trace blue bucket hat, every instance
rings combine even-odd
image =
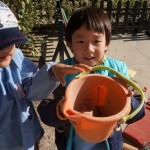
[[[18,26],[18,22],[15,16],[12,12],[8,7],[7,5],[0,1],[0,50],[2,50],[7,47],[14,44],[23,43],[27,42],[28,40],[19,29]]]

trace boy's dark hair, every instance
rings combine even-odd
[[[97,8],[91,7],[85,7],[78,9],[71,17],[66,28],[65,36],[66,42],[72,43],[72,37],[73,33],[77,30],[84,24],[87,26],[87,29],[92,29],[97,32],[100,33],[105,33],[106,39],[106,45],[109,45],[111,37],[111,22],[107,14],[103,11]]]

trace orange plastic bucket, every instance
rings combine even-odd
[[[73,80],[69,85],[66,90],[65,96],[65,100],[63,106],[63,112],[67,119],[68,118],[73,125],[75,129],[75,130],[80,137],[86,141],[93,142],[98,142],[103,141],[109,137],[112,133],[114,128],[119,121],[124,117],[124,121],[133,117],[136,114],[132,114],[132,116],[125,116],[129,113],[131,102],[131,100],[130,95],[126,88],[126,84],[123,83],[125,82],[118,82],[119,80],[105,76],[97,74],[86,74],[88,75],[81,76]],[[141,104],[139,109],[141,109],[144,103],[142,104]],[[105,69],[110,69],[105,67]],[[138,109],[136,113],[139,111]]]

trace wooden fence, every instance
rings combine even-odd
[[[126,33],[135,34],[141,32],[150,32],[150,0],[125,0],[117,0],[119,1],[113,0],[100,0],[99,4],[96,3],[98,3],[97,0],[92,0],[92,4],[93,6],[98,5],[97,7],[98,7],[106,11],[111,19],[112,23],[112,32],[115,34],[122,33],[122,34]],[[45,22],[43,25],[44,26],[48,27],[52,26],[50,24],[51,21],[50,20],[55,13],[57,18],[57,11],[55,8],[55,12],[51,13],[47,12],[51,10],[50,7],[48,10],[47,7],[48,7],[46,2],[44,6],[44,0],[43,0],[42,4],[37,0],[36,5],[39,6],[37,7],[42,9],[38,11],[46,12],[41,15],[41,21],[43,17],[44,19],[45,20],[40,22]],[[61,3],[60,2],[59,0],[56,0],[56,8],[57,6],[57,2]],[[90,5],[87,0],[87,3],[84,3],[85,6],[85,4]],[[42,27],[42,23],[41,26]]]
[[[136,0],[131,4],[131,0],[122,1],[124,0],[118,0],[114,6],[114,1],[112,0],[101,0],[98,7],[106,11],[107,11],[109,17],[110,17],[112,24],[112,33],[115,34],[125,34],[125,33],[134,35],[138,33],[143,32],[149,34],[150,34],[150,0],[143,0],[145,1]],[[56,16],[55,28],[58,32],[57,36],[58,38],[58,43],[54,51],[53,51],[51,60],[55,62],[58,56],[60,61],[64,60],[65,55],[68,59],[70,57],[63,40],[64,26],[64,21],[61,13],[61,4],[59,0],[56,0],[56,12],[55,10]],[[48,43],[44,43],[44,49],[42,55],[40,59],[43,60],[41,64],[45,63],[47,59],[46,56],[48,49]],[[49,33],[55,31],[50,26],[54,26],[52,24],[50,25],[49,22],[44,21],[44,26],[41,25],[41,28],[46,27],[47,31],[48,34],[51,35],[51,33]],[[46,12],[42,17],[45,20],[49,20],[49,18],[46,19],[44,18],[48,16]],[[93,0],[91,5],[95,5],[97,1]],[[43,2],[42,4],[46,9],[46,5],[45,7]],[[43,11],[45,12],[48,10]]]
[[[118,33],[128,33],[135,34],[139,32],[149,32],[150,30],[150,1],[145,0],[142,4],[140,0],[138,1],[136,0],[132,6],[131,5],[131,1],[129,0],[123,3],[121,0],[118,0],[116,7],[113,6],[113,1],[111,0],[106,1],[102,0],[100,2],[100,8],[106,10],[108,14],[111,19],[112,23],[113,33],[117,34]]]

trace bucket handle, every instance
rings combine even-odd
[[[77,76],[75,77],[78,78],[89,73],[97,70],[107,70],[111,72],[116,75],[116,76],[120,78],[124,81],[130,85],[141,94],[141,100],[142,98],[141,103],[139,106],[135,111],[130,114],[126,116],[121,119],[120,119],[119,123],[124,123],[128,120],[134,117],[142,108],[144,104],[145,97],[143,92],[141,88],[134,82],[130,79],[129,79],[124,75],[120,73],[114,69],[111,68],[106,66],[97,66],[93,67],[90,71],[90,72],[83,72],[81,73]]]

